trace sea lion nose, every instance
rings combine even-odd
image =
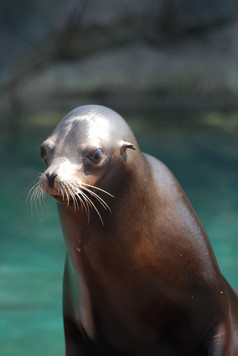
[[[49,186],[52,188],[54,184],[54,180],[57,175],[58,174],[53,173],[49,174],[51,173],[46,173],[46,176],[48,180]]]

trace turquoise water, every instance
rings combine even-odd
[[[62,278],[64,259],[64,245],[57,214],[56,204],[48,198],[42,209],[31,211],[30,205],[26,203],[26,196],[32,183],[43,168],[39,156],[39,144],[51,131],[63,113],[41,113],[37,115],[16,116],[10,117],[0,123],[1,168],[0,183],[0,194],[1,198],[0,213],[1,238],[0,245],[0,356],[45,356],[64,356],[64,340],[61,308]],[[129,115],[129,121],[135,132],[142,149],[156,156],[166,163],[176,175],[196,209],[208,233],[222,272],[234,287],[238,287],[238,198],[237,193],[238,189],[238,121],[236,113],[225,114],[213,113],[197,113],[196,118],[172,113],[158,116],[152,115],[148,118]]]

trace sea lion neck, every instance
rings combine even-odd
[[[146,188],[149,172],[149,168],[143,155],[140,152],[139,157],[141,168],[140,170],[134,168],[134,164],[138,166],[138,161],[134,162],[130,162],[130,169],[115,168],[118,172],[114,178],[108,172],[108,176],[104,177],[105,185],[108,181],[113,181],[113,186],[109,185],[107,189],[111,194],[106,196],[102,189],[99,191],[96,190],[101,199],[103,198],[109,209],[103,209],[100,205],[96,197],[91,197],[93,203],[99,211],[102,219],[100,220],[96,211],[91,210],[89,217],[82,208],[75,209],[75,207],[59,203],[58,206],[62,228],[65,238],[66,247],[70,250],[74,250],[81,246],[92,246],[94,243],[97,244],[96,240],[107,241],[107,239],[113,241],[110,236],[118,236],[119,240],[127,237],[123,232],[126,225],[128,229],[138,229],[141,219],[140,213],[144,214],[144,210],[149,209],[150,197],[147,190],[138,188],[145,186]],[[132,223],[131,218],[128,218],[128,211],[134,211],[134,217],[137,222],[136,225]],[[143,209],[138,211],[137,206],[143,202]],[[123,218],[123,224],[119,223]],[[96,229],[97,235],[93,234]]]

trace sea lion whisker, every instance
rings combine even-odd
[[[108,195],[113,198],[115,198],[112,194],[103,189],[96,186],[85,183],[82,183],[79,185],[83,186],[85,185],[86,186],[100,191]]]
[[[78,190],[77,191],[76,195],[80,201],[83,205],[85,209],[86,214],[88,219],[87,221],[89,224],[90,218],[90,205],[87,199],[86,199],[87,197],[80,189]]]
[[[68,192],[69,196],[69,204],[70,202],[70,198],[73,202],[74,209],[76,212],[76,208],[77,209],[79,205],[78,206],[78,202],[75,196],[75,194],[70,185],[71,184],[66,183],[67,185]]]
[[[33,183],[31,188],[30,188],[26,198],[26,202],[27,202],[32,199],[32,195],[33,195],[35,190],[39,184],[39,181]]]
[[[32,182],[26,190],[28,190],[28,192],[26,198],[26,199],[27,204],[29,200],[32,193],[32,192],[35,188],[38,183],[38,180],[37,182],[35,181],[33,182]]]
[[[89,210],[88,206],[87,201],[84,200],[82,196],[80,196],[80,191],[77,191],[76,196],[78,199],[82,208],[83,211],[84,209],[87,216],[89,215]]]
[[[79,203],[77,199],[76,198],[74,190],[74,186],[73,188],[72,185],[68,183],[66,183],[68,190],[69,194],[73,201],[73,203],[75,210],[76,211],[79,206]]]
[[[86,213],[87,216],[89,212],[88,204],[86,205],[87,202],[83,199],[82,195],[81,193],[80,195],[81,191],[78,187],[79,186],[73,183],[70,183],[70,187],[71,187],[73,193],[78,199],[82,208],[82,210],[84,209]]]
[[[72,198],[74,209],[75,211],[76,209],[75,203],[76,204],[74,195],[73,195],[69,185],[66,183],[65,182],[67,189],[66,188],[67,198],[67,204],[69,207],[70,201]]]
[[[66,196],[67,206],[71,205],[70,204],[70,198],[71,194],[70,193],[68,184],[65,182],[63,182],[64,190]]]
[[[58,184],[59,193],[61,194],[63,201],[65,198],[65,188],[62,182],[60,181],[57,182]]]
[[[34,206],[37,207],[37,203],[39,198],[40,190],[40,188],[38,184],[36,184],[34,190],[32,192],[30,201],[31,201],[32,206],[36,205]]]
[[[81,192],[81,193],[89,203],[92,207],[97,213],[101,221],[102,225],[104,225],[104,223],[100,213],[99,212],[96,206],[95,205],[87,195],[82,191]]]
[[[34,184],[34,185],[30,190],[28,194],[27,200],[28,199],[30,198],[31,212],[32,214],[33,212],[33,208],[35,208],[38,213],[38,202],[42,210],[42,200],[44,196],[44,194],[40,186],[39,181],[38,182]]]
[[[45,202],[44,197],[45,199],[45,195],[41,188],[39,187],[38,199],[39,203],[41,209],[43,209],[43,206]]]
[[[97,194],[93,191],[87,188],[82,186],[83,189],[88,192],[97,199],[98,202],[102,205],[105,210],[107,210],[108,209],[111,213],[111,210],[107,203]]]
[[[88,216],[88,221],[89,219],[90,211],[88,205],[88,203],[84,200],[82,196],[80,196],[80,190],[79,190],[77,185],[72,183],[68,183],[67,181],[66,186],[67,184],[67,189],[69,189],[74,205],[78,208],[80,203],[80,205],[82,209],[82,212],[84,209],[87,216]]]
[[[77,207],[77,208],[79,207],[79,203],[75,196],[75,191],[74,186],[70,183],[66,182],[68,183],[65,183],[66,186],[69,194],[71,198],[73,201],[73,205]]]
[[[28,194],[27,198],[27,202],[30,198],[31,214],[33,214],[33,208],[35,207],[37,211],[36,196],[36,194],[39,188],[38,184],[36,183],[31,189]]]
[[[79,204],[83,213],[83,211],[85,211],[87,215],[87,209],[85,205],[85,203],[82,198],[82,196],[81,198],[78,194],[74,194],[74,198],[77,205],[77,208],[79,208]]]
[[[41,199],[42,195],[42,190],[41,190],[39,185],[36,189],[35,196],[36,200],[35,198],[36,205],[38,202],[40,206],[41,209],[42,207],[42,203]]]

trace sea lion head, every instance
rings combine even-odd
[[[78,107],[65,116],[52,133],[41,145],[41,157],[46,167],[45,171],[40,175],[38,186],[40,192],[51,196],[59,202],[70,205],[87,207],[90,202],[90,196],[96,198],[103,206],[107,205],[98,194],[100,192],[111,194],[107,183],[109,178],[116,180],[118,175],[125,165],[128,159],[128,149],[139,149],[136,140],[132,132],[122,117],[111,109],[102,106],[92,105]]]

